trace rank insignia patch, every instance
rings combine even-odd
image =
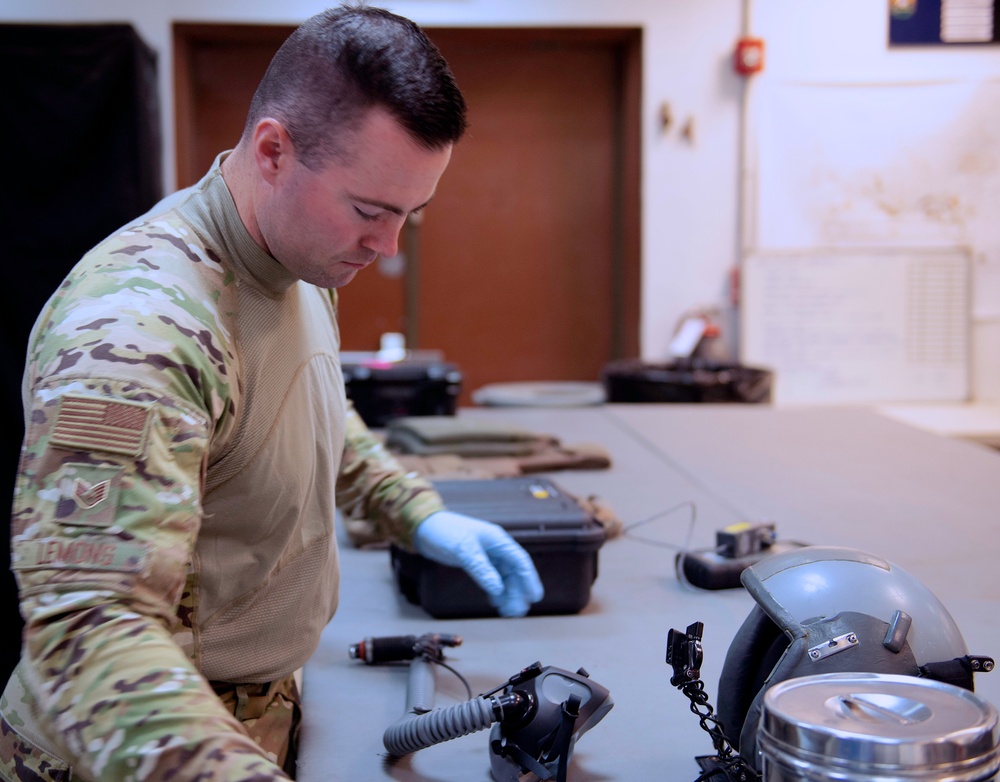
[[[38,495],[42,498],[50,498],[56,501],[55,520],[63,524],[92,527],[108,527],[113,523],[118,502],[121,477],[124,471],[121,467],[113,465],[97,465],[66,463],[54,478],[54,492],[44,491]]]
[[[106,480],[95,484],[90,484],[81,479],[77,479],[74,483],[73,499],[81,509],[88,510],[93,508],[106,500],[110,492],[110,481]]]
[[[74,450],[99,451],[121,454],[134,457],[141,456],[144,450],[152,408],[150,404],[77,395],[67,395],[61,401],[56,423],[50,441],[54,445]]]

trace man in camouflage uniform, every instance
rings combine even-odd
[[[332,289],[344,284],[379,254],[393,255],[404,219],[429,201],[465,124],[464,104],[444,61],[414,24],[376,8],[342,8],[310,19],[282,47],[257,91],[240,145],[220,157],[200,183],[172,197],[86,254],[46,306],[31,336],[24,388],[26,433],[14,505],[12,554],[26,625],[22,660],[0,700],[0,777],[7,780],[273,780],[292,775],[299,699],[295,673],[307,661],[336,608],[339,577],[333,523],[336,504],[346,514],[371,518],[381,532],[444,563],[463,567],[490,595],[501,614],[520,615],[542,594],[530,557],[498,526],[448,512],[429,483],[404,473],[345,402]]]

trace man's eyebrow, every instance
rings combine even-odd
[[[375,207],[382,209],[399,216],[404,216],[408,212],[398,206],[377,200],[355,196],[351,196],[351,199],[359,203]],[[423,209],[429,204],[432,199],[428,199],[427,201],[412,210],[411,213],[417,212]]]

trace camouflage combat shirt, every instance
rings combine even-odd
[[[204,179],[106,240],[84,257],[48,303],[31,334],[24,388],[26,430],[14,506],[11,553],[26,623],[23,659],[2,703],[1,729],[26,758],[41,744],[42,779],[60,779],[46,752],[71,766],[74,780],[284,779],[219,702],[208,681],[267,683],[303,666],[336,608],[339,574],[333,521],[337,502],[346,515],[370,517],[386,535],[407,544],[417,523],[443,506],[429,484],[403,472],[344,400],[334,296],[297,280],[255,244],[243,226],[220,171],[221,156]],[[0,770],[28,761],[0,757]]]

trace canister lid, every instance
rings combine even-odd
[[[852,769],[879,767],[886,770],[964,768],[1000,765],[1000,725],[996,708],[977,695],[953,685],[910,676],[868,673],[839,673],[801,677],[782,681],[765,692],[759,732],[760,751],[767,756],[768,746],[778,753],[818,763]]]

